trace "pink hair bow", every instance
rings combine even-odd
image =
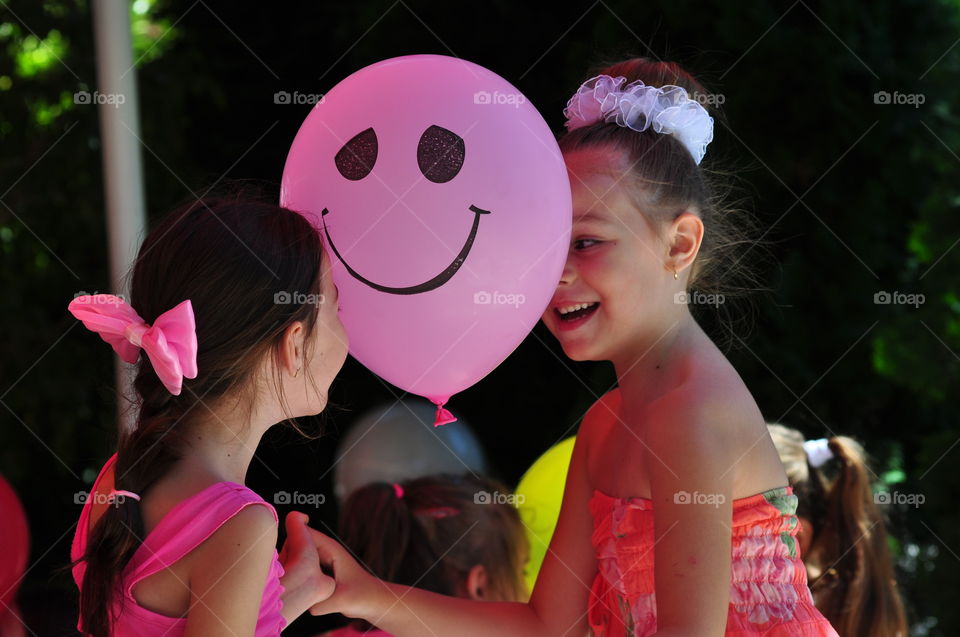
[[[147,324],[128,303],[119,297],[107,294],[77,296],[68,306],[69,311],[89,329],[99,334],[104,341],[110,344],[123,361],[131,364],[136,362],[141,348],[145,350],[154,369],[166,388],[174,395],[180,395],[184,376],[191,379],[197,377],[197,343],[194,317],[191,300],[185,300],[173,308],[159,315],[152,326]]]

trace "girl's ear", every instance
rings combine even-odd
[[[304,336],[305,332],[301,321],[294,321],[285,331],[281,342],[280,351],[280,363],[283,369],[292,375],[298,371],[304,363],[303,359],[304,345]]]
[[[488,601],[489,590],[488,585],[488,578],[486,570],[484,566],[479,564],[473,566],[468,573],[465,587],[468,598],[477,601]]]
[[[689,210],[681,213],[672,223],[668,235],[668,241],[669,249],[667,266],[669,270],[681,271],[693,263],[703,239],[704,229],[703,222],[697,214]]]

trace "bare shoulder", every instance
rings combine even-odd
[[[209,567],[219,570],[236,568],[238,559],[243,555],[244,561],[259,565],[269,563],[276,546],[278,535],[278,525],[272,513],[265,505],[252,504],[245,507],[225,522],[208,538],[198,548],[194,556],[193,570],[199,572],[205,571]]]
[[[190,606],[185,633],[187,637],[198,635],[220,635],[253,634],[278,534],[277,524],[268,506],[254,503],[244,508],[228,520],[199,547],[190,574]]]
[[[729,498],[737,498],[785,483],[785,474],[767,430],[762,413],[740,378],[736,375],[718,380],[685,383],[650,403],[644,415],[644,439],[649,443],[649,453],[659,453],[659,462],[646,464],[653,471],[662,466],[669,474],[667,478],[658,482],[679,485],[688,480],[691,488],[711,488]],[[659,480],[651,474],[651,484]]]
[[[592,404],[585,414],[578,434],[587,437],[594,436],[605,430],[611,422],[615,422],[622,418],[621,411],[621,395],[619,386],[607,392]]]
[[[238,545],[252,548],[262,545],[274,547],[278,536],[278,524],[268,506],[254,503],[246,506],[221,525],[204,544],[211,546],[223,545],[235,549]]]

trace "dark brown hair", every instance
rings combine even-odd
[[[370,572],[382,580],[424,589],[445,595],[464,596],[463,584],[473,566],[482,565],[486,570],[489,584],[485,597],[491,601],[525,601],[527,593],[522,575],[527,545],[527,540],[517,508],[502,497],[510,493],[499,481],[468,475],[441,474],[414,479],[399,484],[402,497],[391,484],[379,482],[360,487],[348,496],[343,505],[339,521],[339,539]],[[359,620],[354,622],[359,629],[370,629],[370,623]]]
[[[883,514],[875,502],[865,453],[861,445],[848,436],[834,436],[827,439],[833,458],[823,468],[834,465],[836,475],[830,480],[822,470],[811,465],[803,445],[804,437],[800,431],[778,424],[768,424],[768,428],[783,463],[789,482],[798,498],[797,516],[807,518],[813,527],[813,536],[803,560],[818,576],[809,582],[816,605],[842,637],[874,636],[879,637],[906,637],[908,633],[904,606],[895,581],[893,563],[887,543],[887,533]]]
[[[625,170],[623,182],[634,203],[655,231],[694,205],[704,225],[704,235],[687,284],[688,289],[721,296],[725,301],[716,305],[721,327],[728,328],[728,337],[735,332],[735,325],[745,321],[746,312],[733,309],[725,302],[763,288],[749,262],[742,258],[747,249],[767,246],[757,236],[755,218],[730,197],[735,188],[734,174],[719,170],[712,158],[716,151],[708,152],[699,166],[692,155],[675,136],[656,132],[651,128],[641,132],[610,122],[602,121],[563,133],[557,142],[564,153],[584,149],[609,148],[620,152],[619,161],[612,162]],[[601,74],[626,77],[627,84],[638,80],[649,86],[676,85],[686,90],[689,97],[701,103],[715,120],[722,120],[722,115],[710,105],[710,94],[699,81],[675,62],[661,62],[639,57],[622,61],[592,71],[590,76]],[[721,341],[728,345],[733,339],[724,337]],[[700,313],[696,303],[690,307]]]
[[[130,304],[148,324],[187,298],[191,300],[196,322],[198,376],[184,381],[181,393],[175,397],[164,387],[145,354],[140,356],[134,383],[138,413],[134,429],[120,432],[114,471],[115,487],[144,495],[181,456],[183,442],[195,419],[204,416],[208,405],[231,400],[247,415],[256,404],[257,373],[264,356],[273,354],[272,375],[285,409],[282,385],[276,372],[280,343],[287,327],[295,321],[304,322],[307,348],[317,320],[318,303],[285,303],[283,300],[320,299],[322,246],[320,236],[302,215],[239,192],[233,195],[206,198],[184,204],[161,219],[144,240],[132,269]],[[143,540],[144,526],[139,502],[127,497],[123,502],[108,506],[91,531],[83,558],[87,568],[81,585],[80,616],[85,634],[106,637],[114,620],[109,613],[123,570]]]

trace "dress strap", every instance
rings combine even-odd
[[[132,588],[139,581],[172,565],[207,539],[232,517],[248,506],[253,505],[267,506],[278,523],[278,517],[274,507],[250,489],[238,483],[230,482],[218,482],[176,504],[146,537],[126,568],[125,585],[125,594],[132,599]]]

